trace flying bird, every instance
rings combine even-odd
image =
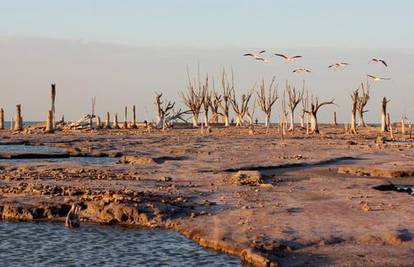
[[[284,59],[289,62],[294,61],[297,59],[302,58],[302,56],[292,56],[281,54],[273,54],[276,56],[282,57]]]
[[[331,68],[335,70],[339,68],[344,67],[350,65],[350,63],[342,62],[338,63],[336,63],[328,66],[328,68]]]
[[[386,67],[388,67],[388,65],[385,61],[381,59],[374,58],[368,63],[381,63]]]
[[[391,80],[391,78],[378,77],[378,76],[371,75],[367,75],[368,77],[373,79],[375,81],[387,80]]]
[[[266,63],[267,64],[272,62],[268,59],[261,57],[257,57],[254,59],[262,63]]]
[[[260,52],[256,53],[247,53],[243,54],[243,56],[252,57],[254,59],[262,58],[259,56],[267,51],[265,50],[261,50]]]
[[[294,69],[293,72],[296,73],[302,73],[303,72],[310,73],[312,72],[308,69],[302,68],[296,68],[298,69]]]

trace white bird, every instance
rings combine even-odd
[[[336,63],[328,66],[328,68],[331,68],[335,70],[339,68],[344,67],[350,65],[349,63],[343,62],[339,62],[341,63]]]
[[[373,79],[375,81],[387,80],[391,80],[391,78],[378,77],[378,76],[371,75],[367,75],[368,77]]]
[[[256,53],[247,53],[243,54],[243,56],[252,57],[254,59],[262,58],[261,57],[260,55],[266,52],[266,50],[261,50],[260,52]]]
[[[303,68],[296,68],[298,69],[294,69],[293,72],[296,73],[303,73],[301,72],[311,73],[311,70]]]
[[[388,67],[388,65],[385,61],[381,59],[374,58],[372,59],[371,59],[369,63],[381,63],[386,67]]]
[[[289,62],[295,61],[297,59],[302,58],[302,56],[291,56],[283,54],[273,54],[276,56],[282,57],[284,59]]]

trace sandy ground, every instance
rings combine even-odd
[[[249,135],[245,128],[215,129],[209,134],[201,135],[198,129],[178,129],[148,133],[144,130],[108,130],[22,135],[4,131],[0,133],[0,143],[43,144],[65,148],[68,155],[101,157],[130,156],[123,164],[83,164],[74,162],[0,163],[0,214],[3,219],[16,220],[63,220],[72,202],[82,205],[81,217],[83,221],[164,227],[174,229],[195,240],[204,246],[238,255],[244,260],[259,266],[414,266],[414,196],[406,193],[376,190],[372,187],[389,183],[414,184],[414,150],[412,145],[376,144],[377,130],[372,128],[361,130],[358,136],[344,134],[341,127],[323,126],[319,136],[307,136],[300,128],[293,134],[287,134],[282,141],[276,130],[256,129],[256,135]],[[242,176],[249,177],[242,186]],[[398,139],[408,138],[397,134]]]

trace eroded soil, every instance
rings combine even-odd
[[[82,207],[81,216],[82,221],[110,224],[122,224],[172,228],[208,247],[237,255],[246,261],[259,266],[412,266],[414,262],[414,196],[404,193],[374,190],[374,186],[389,183],[414,184],[414,150],[412,145],[375,144],[378,130],[371,128],[365,129],[357,136],[343,134],[343,129],[324,125],[321,136],[306,136],[301,128],[281,139],[275,128],[266,134],[265,129],[258,128],[255,135],[248,135],[248,128],[213,129],[212,133],[201,135],[199,130],[181,129],[148,133],[144,129],[65,132],[53,134],[13,134],[8,131],[0,132],[1,143],[57,146],[65,149],[65,156],[122,157],[119,164],[90,164],[61,161],[55,162],[41,161],[21,163],[5,159],[0,162],[0,218],[11,220],[63,220],[73,202],[79,203]],[[395,135],[402,140],[408,136]]]

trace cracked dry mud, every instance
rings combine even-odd
[[[281,140],[275,129],[266,134],[266,130],[258,128],[253,136],[244,128],[216,129],[209,135],[200,135],[199,130],[187,129],[175,129],[164,132],[147,133],[143,130],[108,130],[22,135],[4,131],[0,133],[2,144],[17,144],[46,145],[64,148],[68,155],[123,157],[118,164],[90,164],[73,161],[37,161],[21,163],[3,159],[0,164],[0,215],[3,220],[63,220],[73,202],[81,204],[81,220],[86,222],[172,228],[196,241],[203,246],[240,256],[246,262],[259,266],[412,266],[414,259],[414,212],[414,196],[396,192],[376,190],[372,187],[387,183],[414,184],[414,150],[412,145],[375,144],[377,130],[368,127],[357,136],[345,135],[342,129],[324,125],[321,136],[307,136],[300,129]]]

